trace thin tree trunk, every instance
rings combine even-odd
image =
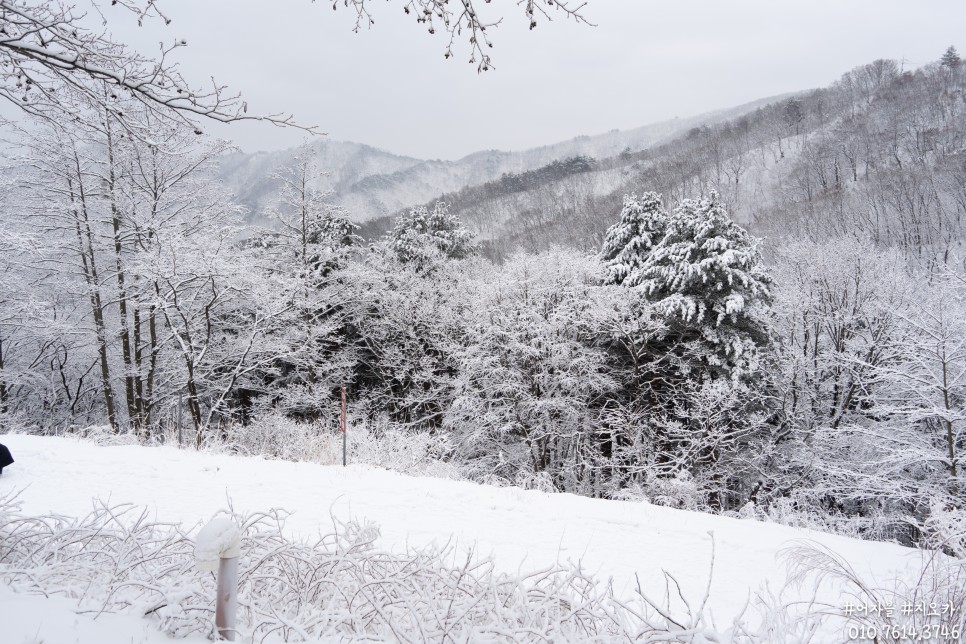
[[[120,317],[120,334],[124,367],[125,394],[127,406],[128,416],[136,432],[140,432],[143,421],[138,397],[136,391],[135,379],[138,372],[134,364],[128,309],[128,299],[122,253],[121,221],[122,215],[117,203],[114,143],[114,139],[111,129],[109,114],[105,119],[105,125],[108,171],[108,182],[107,189],[110,202],[115,266],[118,289],[118,301]]]
[[[80,162],[75,149],[73,155],[77,181],[76,192],[72,179],[68,176],[67,181],[74,221],[82,270],[87,286],[96,335],[102,388],[108,420],[115,434],[120,432],[111,383],[107,346],[107,334],[104,316],[104,309],[101,297],[91,228],[86,203],[86,195],[83,185]]]
[[[0,335],[0,414],[5,414],[8,410],[8,390],[6,382],[3,376],[4,364],[4,354],[3,339]]]
[[[943,389],[944,403],[947,414],[945,421],[946,436],[949,459],[949,469],[951,480],[950,490],[953,498],[957,498],[959,493],[958,476],[958,470],[956,456],[956,445],[952,420],[948,417],[952,409],[949,392],[948,373],[948,361],[944,350],[942,367],[943,371]]]

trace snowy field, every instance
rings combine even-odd
[[[2,632],[1,641],[5,644],[167,644],[176,641],[186,644],[201,644],[209,640],[197,637],[175,640],[158,631],[152,623],[135,616],[111,614],[79,613],[75,602],[64,598],[24,595],[11,592],[7,587],[0,585],[0,621]]]
[[[664,588],[662,569],[674,574],[687,597],[700,600],[707,584],[713,531],[716,554],[709,606],[717,624],[726,624],[765,583],[779,590],[785,581],[785,566],[778,553],[801,540],[817,541],[847,559],[860,575],[885,585],[895,577],[910,579],[922,561],[918,551],[882,543],[865,542],[771,524],[713,516],[638,503],[612,501],[403,475],[362,466],[338,467],[135,446],[102,446],[71,439],[10,435],[0,437],[18,461],[0,476],[0,494],[20,489],[24,514],[87,515],[96,499],[112,504],[132,503],[148,507],[158,520],[182,523],[191,532],[229,504],[241,512],[283,508],[293,513],[285,526],[293,537],[315,537],[330,531],[332,518],[375,521],[382,533],[376,545],[393,551],[435,543],[475,549],[478,556],[492,556],[498,569],[515,574],[570,560],[603,581],[612,577],[616,594],[630,594],[638,580],[649,595],[662,596]],[[129,616],[71,616],[66,600],[27,598],[0,587],[0,624],[4,624],[4,642],[106,642],[97,634],[116,627],[127,635],[110,641],[159,642],[167,639],[145,632],[146,622]],[[76,640],[49,635],[76,621]],[[838,598],[827,595],[824,599],[834,604]]]

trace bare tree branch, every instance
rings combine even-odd
[[[469,63],[477,65],[478,72],[494,69],[489,50],[494,47],[486,30],[497,27],[503,20],[502,16],[485,17],[477,9],[480,0],[404,0],[403,8],[405,13],[415,17],[417,23],[424,25],[431,35],[441,31],[449,36],[444,55],[448,59],[454,55],[454,44],[459,37],[466,37],[471,49]],[[538,19],[551,21],[553,15],[562,16],[582,24],[592,25],[583,13],[587,3],[583,1],[575,2],[568,0],[517,0],[516,4],[527,18],[531,30],[537,27]],[[337,10],[340,4],[357,12],[354,31],[359,31],[363,26],[371,27],[376,23],[370,11],[371,0],[332,0],[333,10]],[[483,4],[491,4],[491,0],[483,0]]]
[[[278,126],[295,127],[314,133],[317,128],[298,125],[290,115],[280,114],[259,115],[248,114],[247,105],[238,94],[232,93],[212,79],[208,87],[196,88],[188,85],[170,58],[173,52],[188,45],[183,39],[161,46],[157,57],[150,58],[134,52],[115,40],[105,31],[94,31],[84,26],[87,14],[74,5],[52,0],[36,3],[19,0],[0,0],[0,96],[32,115],[50,117],[58,114],[76,117],[78,103],[104,104],[121,122],[126,119],[121,104],[133,99],[164,119],[183,121],[200,134],[196,119],[201,117],[225,123],[246,120],[267,122]],[[154,0],[113,0],[112,4],[131,10],[140,25],[147,19],[159,19],[169,24],[170,19],[158,9]]]

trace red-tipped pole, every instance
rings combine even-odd
[[[347,466],[347,429],[346,390],[345,386],[341,386],[341,404],[340,427],[343,437],[343,466]]]

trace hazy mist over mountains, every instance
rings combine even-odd
[[[441,195],[497,179],[504,174],[530,171],[560,160],[580,156],[602,159],[617,156],[623,152],[638,152],[674,138],[693,128],[734,118],[785,97],[779,96],[766,98],[729,109],[647,125],[629,130],[613,130],[599,135],[581,135],[569,140],[521,151],[481,150],[454,161],[416,159],[367,145],[321,137],[307,140],[306,144],[314,151],[319,167],[326,172],[318,187],[331,192],[330,202],[345,208],[353,221],[363,222],[393,214],[403,209],[429,201]],[[259,222],[278,190],[278,182],[271,177],[280,169],[291,165],[298,148],[273,152],[233,153],[223,158],[219,176],[235,193],[237,200],[249,209],[248,219]]]

